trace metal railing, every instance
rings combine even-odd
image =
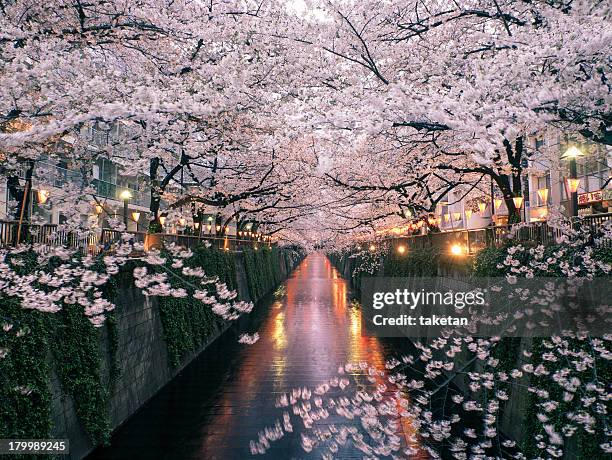
[[[131,241],[138,243],[145,243],[147,232],[136,231],[124,232],[104,228],[97,232],[81,234],[64,230],[56,224],[39,225],[21,224],[21,231],[17,221],[0,221],[0,247],[13,247],[19,244],[40,244],[52,247],[59,247],[76,248],[85,253],[95,254],[105,251],[112,251],[113,246],[120,241],[125,233],[131,234]],[[237,238],[233,236],[201,235],[202,236],[174,234],[156,234],[164,244],[174,243],[185,248],[193,248],[208,242],[212,247],[229,251],[238,251],[246,247],[251,247],[255,248],[274,245],[275,243],[254,238],[250,239]]]
[[[556,244],[562,232],[557,228],[553,228],[545,222],[535,222],[531,224],[494,226],[477,229],[466,229],[401,237],[390,238],[399,244],[404,244],[407,248],[417,249],[436,248],[446,253],[452,246],[458,246],[462,253],[472,254],[487,247],[500,247],[511,241],[519,243],[528,242],[534,244],[551,245]],[[582,217],[578,221],[588,226],[594,234],[606,221],[612,221],[612,213],[606,213]],[[612,247],[612,239],[599,242],[601,246]]]

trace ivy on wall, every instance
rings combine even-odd
[[[243,251],[244,262],[249,292],[252,300],[256,301],[260,299],[276,287],[281,280],[279,249],[264,247],[258,249],[248,248]]]
[[[189,295],[183,298],[165,297],[158,298],[159,307],[161,320],[168,352],[169,365],[174,368],[179,367],[188,357],[199,349],[214,332],[223,324],[223,320],[212,312],[210,307],[192,297],[194,289],[192,283],[188,277],[180,276],[171,276],[173,286],[185,288]],[[217,249],[199,247],[193,250],[193,256],[186,260],[186,266],[193,267],[202,267],[206,274],[211,277],[218,277],[219,281],[225,283],[231,290],[236,288],[236,272],[234,255]]]
[[[51,396],[49,386],[50,367],[45,351],[49,349],[49,342],[51,322],[49,315],[36,311],[23,310],[16,298],[0,298],[2,308],[0,314],[0,352],[5,357],[0,360],[0,429],[0,438],[47,438],[51,428],[50,411]]]
[[[439,250],[435,248],[427,248],[418,250],[408,250],[405,254],[400,254],[395,251],[390,252],[383,262],[383,276],[392,277],[405,277],[412,276],[433,277],[437,276],[438,264],[440,256]]]
[[[110,424],[107,411],[108,392],[101,376],[100,329],[95,328],[83,314],[82,309],[77,305],[64,304],[61,312],[50,314],[21,308],[19,300],[14,298],[1,298],[0,318],[1,332],[0,337],[0,353],[6,355],[0,361],[0,421],[0,438],[45,438],[51,435],[51,395],[50,390],[51,368],[56,372],[64,392],[73,398],[76,412],[93,443],[104,444],[108,442],[110,434]],[[120,372],[116,356],[116,325],[111,314],[111,321],[106,325],[109,336],[109,353],[111,361],[109,376],[112,383]],[[34,267],[37,261],[33,253],[22,257],[26,263],[19,269],[28,274]],[[114,276],[105,286],[104,295],[111,300],[116,292],[116,281]],[[60,263],[52,259],[49,264]]]
[[[72,396],[77,415],[94,444],[104,444],[109,441],[111,429],[107,405],[121,371],[117,358],[119,343],[116,312],[109,312],[104,328],[95,328],[87,319],[78,305],[65,304],[60,312],[52,314],[23,309],[16,298],[0,298],[0,352],[3,356],[0,362],[0,438],[47,438],[52,432],[50,380],[53,368],[59,379],[64,393]],[[183,298],[161,297],[159,301],[160,314],[171,367],[179,366],[205,343],[223,322],[208,306],[190,297]],[[302,256],[295,252],[266,247],[244,251],[244,258],[250,297],[257,300],[275,288],[282,279],[281,264],[292,269]],[[236,255],[215,249],[201,247],[194,250],[194,256],[186,261],[187,266],[202,267],[209,276],[215,276],[233,290],[237,285],[235,259]],[[141,262],[129,261],[104,287],[103,296],[112,301],[116,298],[118,288],[129,289],[133,284],[132,270]],[[170,274],[174,286],[193,292],[193,285],[187,277]],[[25,257],[26,263],[20,269],[27,273],[36,266],[36,256]],[[106,353],[110,358],[107,382],[102,375],[102,358]],[[101,338],[106,328],[108,350],[100,350]],[[172,273],[168,265],[165,272]]]
[[[549,392],[552,400],[563,401],[562,389],[551,380],[551,374],[564,368],[567,364],[561,361],[554,363],[544,360],[543,355],[549,350],[543,346],[544,338],[526,339],[510,337],[503,337],[497,342],[491,356],[499,360],[496,370],[509,371],[521,365],[523,350],[529,351],[532,365],[545,364],[550,374],[540,376],[529,374],[525,386],[531,386]],[[397,277],[420,276],[437,276],[438,266],[449,262],[431,249],[415,249],[403,254],[391,252],[383,255],[381,276]],[[538,458],[543,454],[538,444],[539,436],[545,436],[543,424],[538,422],[537,414],[541,411],[538,405],[541,401],[534,392],[528,392],[520,409],[521,419],[526,435],[520,448],[528,458]],[[494,277],[505,276],[506,270],[503,263],[508,253],[507,247],[482,249],[473,259],[465,262],[471,276],[484,277]],[[585,459],[599,458],[601,454],[600,444],[606,441],[605,430],[596,430],[593,434],[580,429],[571,439],[572,447],[567,450],[577,459]],[[561,432],[563,426],[567,421],[565,414],[579,409],[581,401],[577,399],[570,402],[564,402],[550,415],[550,422],[557,432]],[[335,253],[328,256],[342,274],[355,273],[353,268],[362,262],[360,256],[347,253]],[[544,259],[563,253],[563,260],[559,260],[554,266],[564,262],[570,266],[576,263],[577,254],[563,246],[554,245],[544,248]],[[595,359],[594,367],[597,371],[597,379],[609,383],[612,379],[612,364],[598,355]],[[597,260],[612,264],[612,248],[594,248],[591,257]],[[528,265],[532,256],[527,250],[513,255],[522,265]],[[542,272],[539,276],[563,276],[560,270]],[[497,389],[516,390],[508,383],[501,383]],[[354,287],[359,287],[361,278],[360,274],[351,280]],[[589,346],[589,343],[574,341],[572,345],[576,348]],[[559,251],[562,247],[567,251]]]

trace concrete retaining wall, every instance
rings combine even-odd
[[[197,356],[230,325],[216,331],[202,347],[186,359],[182,367],[173,369],[169,366],[167,351],[157,298],[146,298],[138,289],[119,285],[117,296],[117,327],[118,339],[117,360],[122,370],[109,399],[109,412],[112,429],[119,427]],[[81,424],[76,414],[72,397],[63,393],[58,377],[53,374],[51,384],[52,401],[51,406],[53,427],[52,438],[68,438],[70,442],[70,458],[81,459],[95,448]],[[236,286],[241,299],[256,301],[260,299],[252,299],[247,285],[246,272],[241,253],[236,253]],[[102,380],[108,384],[111,359],[109,348],[109,340],[106,327],[101,335],[100,348],[102,355]],[[288,266],[287,258],[279,251],[280,256],[277,262],[284,280],[294,267]]]

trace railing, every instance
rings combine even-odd
[[[273,244],[255,239],[239,239],[228,235],[227,237],[210,235],[203,235],[199,236],[193,235],[169,234],[155,234],[166,244],[174,243],[182,247],[191,249],[207,242],[213,247],[223,250],[236,251],[246,247],[257,247],[271,245]],[[100,241],[103,248],[107,248],[116,243],[121,239],[124,232],[103,228]],[[126,232],[133,236],[133,242],[145,243],[147,232]]]
[[[506,226],[494,226],[477,229],[460,230],[392,238],[395,242],[403,244],[412,249],[437,248],[443,252],[448,252],[454,246],[463,253],[472,254],[486,247],[501,247],[509,241],[520,242],[529,242],[534,244],[551,245],[556,243],[561,234],[559,229],[551,227],[545,222],[536,222],[525,225]],[[612,221],[612,213],[607,213],[583,217],[578,220],[583,224],[590,227],[592,232],[596,232],[606,221]],[[609,239],[599,242],[599,246],[612,247],[612,240]]]
[[[107,250],[111,251],[113,246],[120,241],[124,232],[108,229],[103,229],[95,233],[82,235],[64,230],[54,224],[38,225],[22,224],[19,232],[19,223],[15,221],[0,221],[0,247],[14,247],[20,243],[39,244],[55,247],[59,246],[78,249],[85,253],[96,254]],[[229,235],[227,237],[211,235],[204,235],[200,236],[173,234],[156,234],[164,244],[174,243],[185,248],[193,248],[207,241],[215,248],[230,251],[238,251],[245,247],[256,247],[270,246],[275,243],[261,241],[254,239],[239,239]],[[131,237],[133,242],[145,244],[147,232],[127,232]]]
[[[79,248],[87,252],[92,252],[92,248],[97,246],[98,239],[97,235],[89,234],[81,235],[58,228],[58,226],[53,224],[43,225],[38,225],[22,224],[19,230],[19,223],[14,221],[0,221],[0,247],[15,246],[20,243],[39,244],[55,247]]]

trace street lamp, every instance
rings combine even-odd
[[[575,146],[570,146],[561,157],[563,160],[569,160],[569,170],[570,176],[567,180],[567,183],[570,194],[570,200],[571,216],[576,217],[578,214],[578,203],[577,192],[579,181],[577,178],[577,166],[576,159],[585,155],[580,149]]]
[[[44,189],[39,189],[37,195],[39,204],[45,204],[47,201],[50,195],[50,193],[49,191]]]
[[[120,193],[119,197],[124,203],[123,213],[124,223],[126,229],[127,231],[128,225],[128,202],[132,197],[131,193],[127,188]]]
[[[540,199],[540,201],[543,206],[547,206],[548,202],[548,199],[549,191],[547,188],[537,189],[537,193]]]
[[[512,198],[512,199],[515,206],[519,217],[519,221],[521,218],[521,208],[523,204],[524,198],[521,196],[516,196]],[[526,223],[526,214],[523,219]]]
[[[480,214],[480,215],[484,217],[484,213],[486,209],[486,205],[487,206],[485,202],[479,202],[478,205],[479,210]]]

